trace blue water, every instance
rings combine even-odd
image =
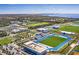
[[[42,16],[52,16],[63,17],[74,18],[79,18],[79,14],[45,14]]]

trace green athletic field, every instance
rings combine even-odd
[[[36,23],[28,25],[30,27],[38,26],[50,24],[47,22],[42,22],[40,23]]]
[[[56,36],[51,36],[53,37],[49,37],[41,41],[40,43],[53,47],[56,47],[57,46],[66,40],[66,38],[64,38]]]
[[[3,37],[5,38],[1,38],[0,41],[0,45],[6,45],[12,42],[12,37]]]
[[[58,30],[66,31],[79,33],[79,26],[72,26],[68,25],[70,26],[63,26]]]

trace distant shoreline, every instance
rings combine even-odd
[[[45,14],[0,14],[0,16],[7,16],[11,15],[9,16],[14,15],[19,15],[26,16],[30,15],[43,16],[50,16],[57,17],[61,17],[74,18],[79,18],[79,14],[53,14],[49,13],[51,14],[43,13]]]

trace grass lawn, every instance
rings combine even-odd
[[[74,49],[75,50],[79,50],[79,45]]]
[[[60,30],[65,31],[74,32],[79,33],[79,26],[62,26],[60,29]]]
[[[59,37],[57,36],[52,36],[54,37],[50,37],[45,39],[40,42],[41,43],[52,47],[56,47],[57,46],[66,40],[66,38]]]
[[[3,37],[5,38],[1,38],[0,41],[0,45],[6,45],[12,42],[12,37]]]
[[[28,25],[30,27],[38,26],[43,25],[50,24],[47,22],[43,22],[39,23],[36,23]]]

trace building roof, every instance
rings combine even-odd
[[[74,32],[62,31],[60,32],[70,34],[76,34]]]
[[[15,28],[17,29],[13,29],[12,32],[20,32],[18,31],[28,30],[25,28]]]
[[[45,28],[39,28],[36,30],[48,30]]]
[[[43,46],[32,41],[28,41],[30,42],[24,43],[26,47],[31,48],[31,49],[40,53],[46,50],[46,47]]]

